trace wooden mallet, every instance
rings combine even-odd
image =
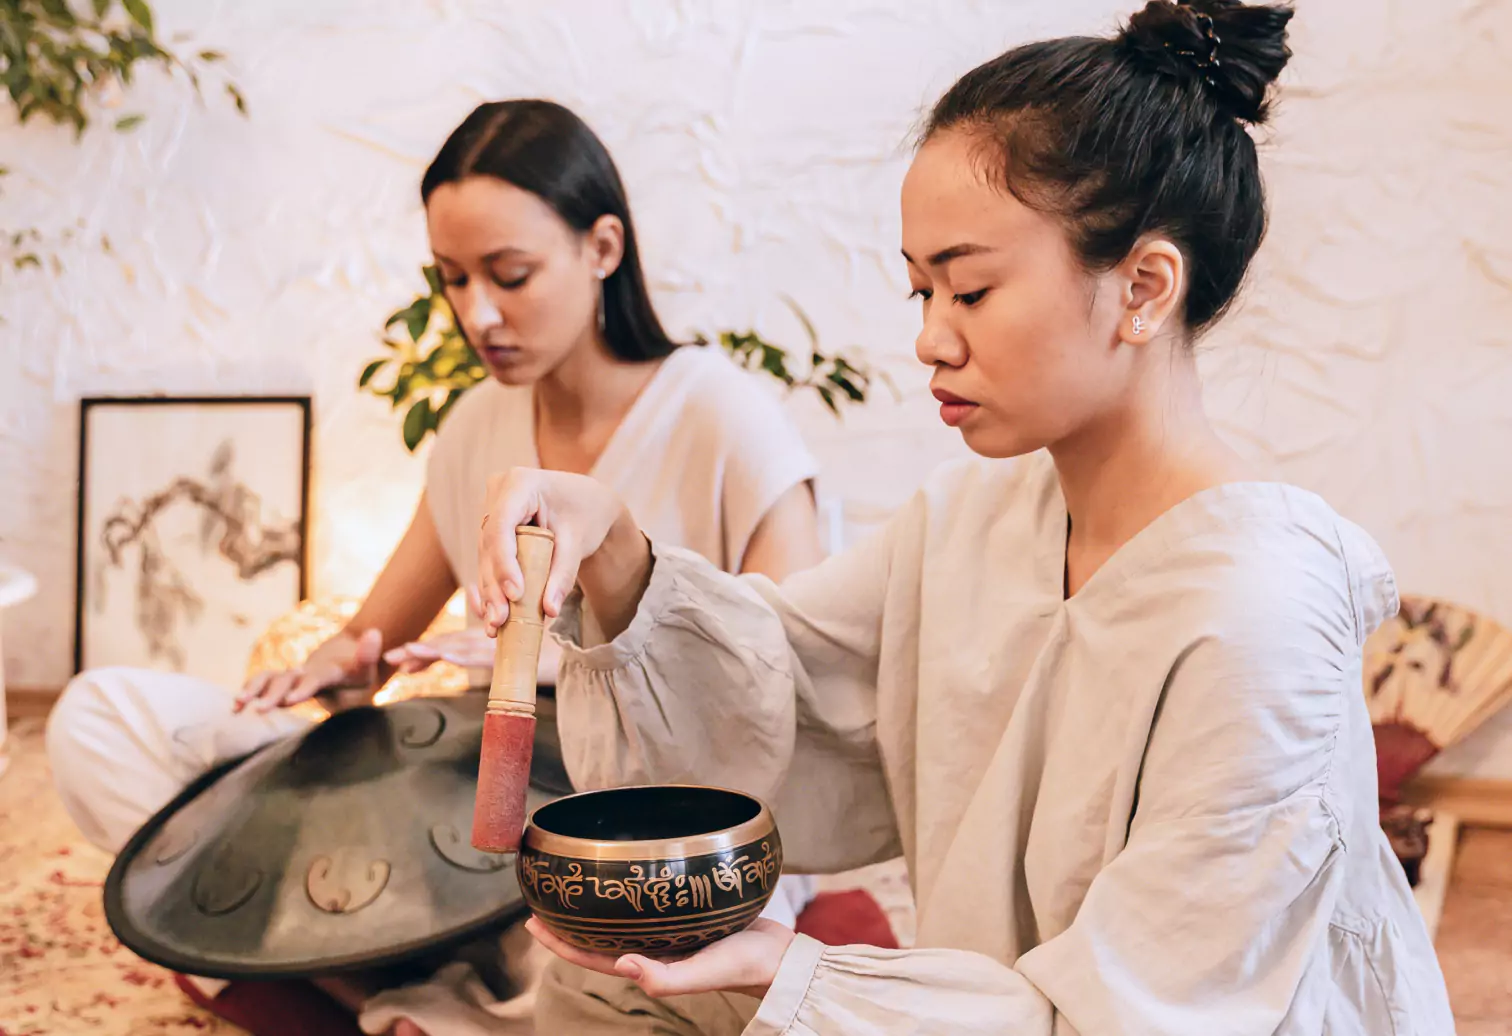
[[[552,561],[554,537],[551,532],[531,525],[516,528],[518,558],[524,582],[519,600],[511,604],[506,621],[497,633],[495,661],[483,729],[481,755],[472,832],[472,846],[482,851],[498,853],[517,852],[526,820],[525,809],[535,731],[538,658],[544,629],[543,596]]]

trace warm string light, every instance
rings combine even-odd
[[[263,671],[293,668],[301,664],[315,648],[345,627],[356,614],[361,604],[359,597],[329,596],[304,601],[292,611],[274,621],[258,639],[251,650],[247,670],[248,677]],[[395,674],[373,698],[379,704],[412,698],[456,695],[467,691],[470,682],[466,670],[447,662],[438,662],[417,674]],[[461,595],[455,595],[424,635],[428,637],[462,629],[465,625]],[[294,708],[318,719],[324,719],[330,712],[319,701],[312,699]]]

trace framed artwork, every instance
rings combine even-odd
[[[86,398],[81,401],[78,517],[75,670],[121,665],[169,670],[239,687],[253,643],[266,627],[306,597],[311,397],[298,397]]]

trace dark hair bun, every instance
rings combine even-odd
[[[1234,0],[1194,0],[1182,3],[1152,0],[1132,18],[1117,39],[1157,72],[1204,82],[1225,113],[1250,124],[1263,124],[1269,113],[1268,91],[1292,55],[1286,41],[1287,25],[1295,12],[1287,5],[1250,5]]]

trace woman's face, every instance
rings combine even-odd
[[[1121,343],[1118,334],[1125,306],[1114,275],[1089,275],[1078,262],[1062,226],[989,183],[982,173],[978,141],[960,131],[947,131],[930,139],[919,151],[905,179],[902,194],[903,249],[914,295],[922,300],[923,326],[916,341],[917,358],[934,368],[931,386],[941,403],[942,420],[959,429],[971,450],[986,457],[1017,456],[1061,441],[1117,406],[1133,377],[1134,349]]]
[[[540,197],[494,177],[474,176],[438,187],[430,196],[426,209],[430,243],[460,328],[494,378],[509,385],[530,385],[555,369],[577,346],[593,339],[600,301],[600,270],[607,276],[617,265],[620,251],[606,245],[602,226],[597,225],[587,234],[578,234]],[[605,216],[599,224],[619,220]]]

